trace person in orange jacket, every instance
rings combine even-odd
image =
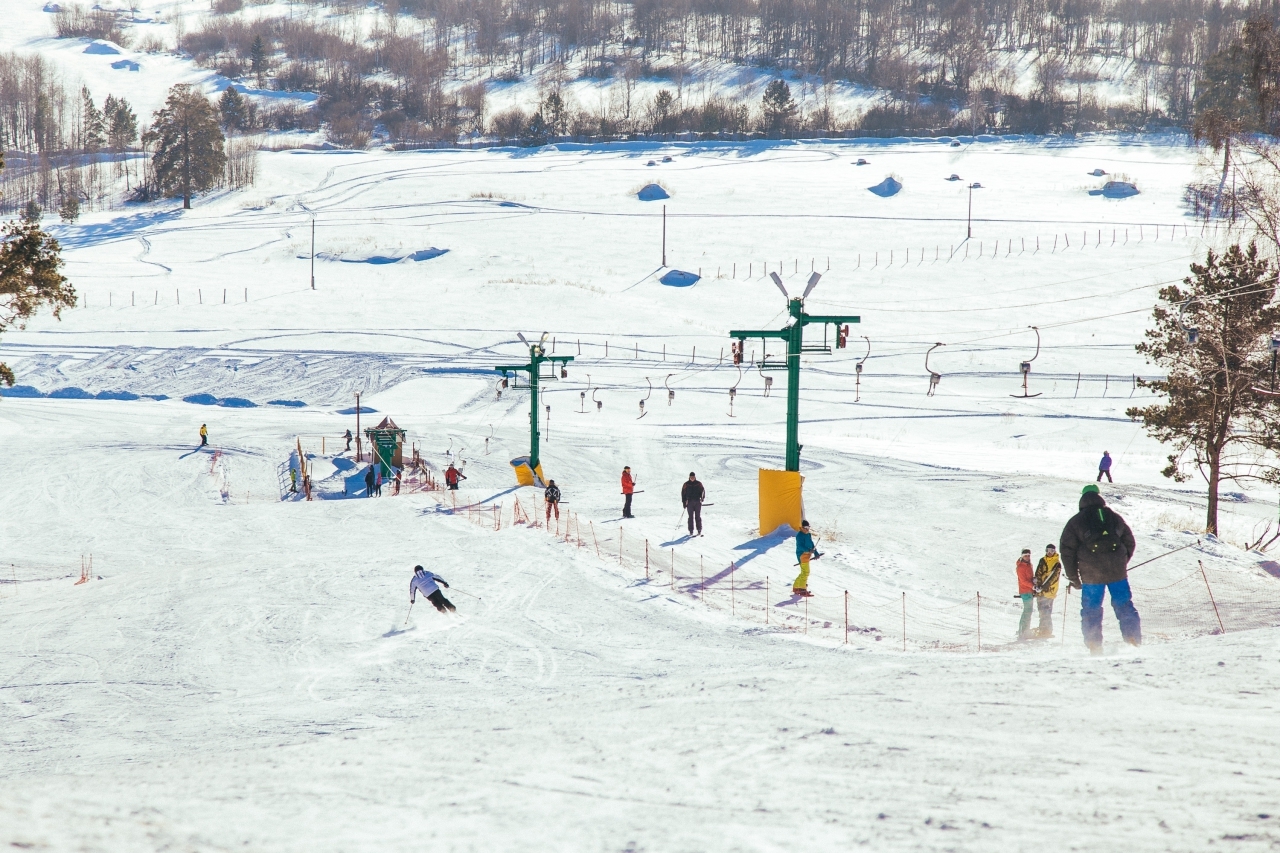
[[[1031,552],[1030,548],[1024,548],[1016,565],[1019,593],[1022,603],[1022,610],[1017,639],[1022,640],[1030,639],[1035,635],[1029,630],[1034,607],[1035,575],[1031,560]]]
[[[630,467],[625,465],[621,477],[621,482],[622,492],[625,497],[622,517],[625,519],[633,518],[632,511],[632,502],[635,486],[635,482],[632,476]]]

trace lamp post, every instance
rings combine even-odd
[[[967,227],[967,239],[972,238],[972,229],[971,225],[972,219],[972,194],[974,189],[981,188],[980,182],[972,182],[968,187],[968,204]]]

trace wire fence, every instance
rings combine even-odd
[[[768,629],[793,632],[837,644],[860,638],[905,651],[981,652],[1007,650],[1021,644],[1016,634],[1022,605],[1013,594],[975,593],[961,601],[906,590],[852,589],[833,594],[793,595],[794,574],[774,574],[747,556],[692,552],[686,547],[665,546],[613,524],[598,524],[567,511],[548,515],[542,498],[514,498],[510,504],[469,502],[466,495],[455,491],[437,496],[446,511],[466,517],[471,523],[498,531],[514,526],[539,531],[563,545],[620,567],[659,591]],[[1142,619],[1144,642],[1163,642],[1280,625],[1280,599],[1275,578],[1259,569],[1242,567],[1225,561],[1211,568],[1198,561],[1196,567],[1169,583],[1157,583],[1140,569],[1130,583]],[[1053,635],[1033,642],[1079,642],[1079,593],[1070,589],[1064,575],[1053,607]],[[1111,616],[1107,617],[1114,638],[1120,637]]]

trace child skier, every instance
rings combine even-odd
[[[1052,611],[1058,591],[1061,568],[1055,545],[1051,543],[1046,546],[1045,555],[1040,559],[1035,572],[1035,593],[1039,616],[1039,625],[1035,635],[1041,638],[1053,637],[1052,624]]]
[[[548,485],[544,492],[544,498],[546,506],[546,518],[548,525],[550,521],[553,509],[558,522],[559,518],[559,503],[561,499],[561,491],[553,479],[548,481]]]
[[[351,443],[353,436],[350,429],[346,429],[344,437],[346,442],[346,446],[344,452],[349,452],[351,449]]]
[[[441,577],[424,569],[420,564],[414,567],[414,575],[410,585],[410,592],[411,606],[415,601],[416,593],[420,591],[436,608],[440,612],[455,612],[456,608],[450,601],[445,598],[438,585],[449,588],[449,584]]]
[[[801,567],[799,575],[793,583],[793,595],[805,597],[811,597],[812,595],[807,588],[811,559],[815,559],[820,555],[816,550],[809,523],[802,520],[801,529],[796,536],[796,548],[797,558]]]
[[[207,446],[208,442],[208,434],[207,425],[202,424],[199,433],[201,440],[201,446]]]
[[[1020,641],[1030,639],[1034,636],[1030,630],[1030,625],[1033,607],[1035,583],[1035,577],[1031,562],[1031,552],[1030,548],[1024,548],[1016,565],[1016,569],[1018,581],[1019,595],[1022,601],[1022,610],[1017,637]]]

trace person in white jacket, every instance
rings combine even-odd
[[[457,608],[443,595],[437,583],[449,589],[449,584],[441,577],[429,571],[425,570],[423,566],[417,564],[414,568],[414,575],[410,585],[410,592],[411,606],[415,601],[416,593],[420,591],[440,612],[454,612]]]

